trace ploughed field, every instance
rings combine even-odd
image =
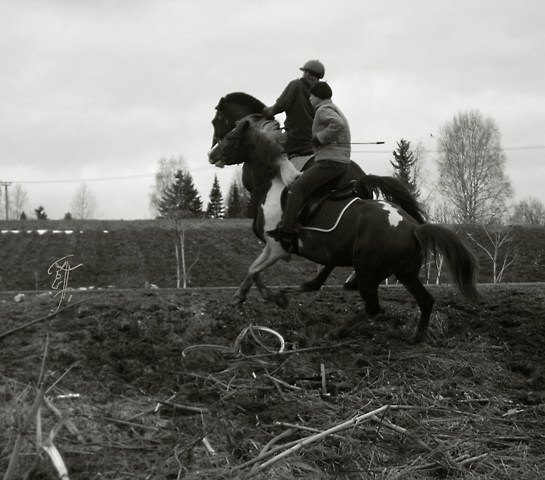
[[[305,295],[289,288],[290,304],[286,310],[262,302],[254,291],[243,307],[229,306],[234,289],[196,290],[153,290],[73,292],[70,304],[52,317],[4,336],[11,330],[48,315],[58,302],[50,297],[27,294],[25,300],[15,304],[12,294],[0,294],[0,472],[6,471],[19,436],[23,435],[14,478],[53,479],[59,475],[43,449],[37,457],[37,436],[56,447],[72,479],[288,479],[292,478],[389,479],[459,478],[464,479],[532,479],[545,478],[545,284],[481,285],[486,300],[480,305],[467,304],[447,285],[429,287],[437,300],[427,343],[409,345],[416,307],[408,292],[397,286],[382,286],[379,293],[388,316],[381,322],[364,319],[358,294],[333,287]],[[356,315],[362,315],[361,326],[345,339],[326,340],[329,330]],[[37,393],[36,386],[41,376],[46,400],[24,429]],[[284,353],[278,353],[282,337]]]

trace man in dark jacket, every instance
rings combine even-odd
[[[351,150],[350,146],[351,138],[348,122],[341,110],[331,101],[332,91],[328,84],[324,82],[319,82],[310,89],[310,102],[316,110],[312,128],[312,141],[315,153],[315,164],[305,171],[290,185],[281,222],[275,230],[266,233],[280,242],[282,248],[290,254],[297,241],[297,216],[307,198],[320,187],[328,182],[345,174],[350,162]]]
[[[291,81],[286,87],[274,105],[269,107],[264,107],[263,114],[268,117],[272,117],[277,114],[284,112],[286,113],[286,118],[284,124],[287,138],[284,147],[286,152],[289,156],[312,155],[312,125],[314,117],[314,109],[310,103],[309,99],[310,89],[325,75],[325,69],[323,64],[317,60],[309,60],[299,69],[303,71],[303,75],[301,78]]]

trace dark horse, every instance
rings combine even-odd
[[[405,186],[395,178],[386,176],[367,175],[356,163],[352,161],[346,175],[337,183],[341,188],[351,180],[358,180],[358,195],[362,198],[371,199],[380,195],[387,200],[401,207],[420,224],[425,223],[425,215],[418,203]],[[250,115],[260,115],[265,105],[261,101],[252,96],[242,92],[234,92],[222,97],[216,107],[216,113],[212,121],[214,129],[212,147],[222,140],[228,133],[234,129],[238,121]],[[332,265],[326,265],[315,278],[304,283],[301,288],[305,291],[319,290],[333,269]],[[354,273],[345,284],[346,288],[357,289]],[[254,232],[262,239],[258,232],[259,228],[254,224]],[[255,199],[254,203],[260,203],[263,199]],[[251,183],[247,183],[246,188],[251,187]],[[255,198],[255,192],[249,191]]]
[[[428,249],[442,253],[459,290],[467,299],[476,301],[480,298],[475,283],[477,263],[475,258],[454,233],[442,226],[429,224],[419,224],[413,217],[393,203],[384,200],[352,199],[334,229],[327,233],[301,228],[297,254],[325,266],[354,266],[358,288],[367,313],[373,317],[381,312],[378,296],[379,283],[394,274],[416,300],[421,312],[414,341],[419,342],[425,338],[434,301],[433,297],[426,289],[419,278],[419,273]],[[234,303],[244,303],[251,286],[254,282],[264,299],[282,306],[287,305],[287,297],[281,292],[272,292],[261,280],[260,273],[280,259],[289,257],[277,241],[263,235],[263,231],[275,227],[281,216],[281,192],[300,174],[287,158],[279,144],[254,128],[252,120],[243,120],[213,148],[209,154],[210,163],[227,165],[243,163],[243,182],[250,191],[262,190],[266,192],[263,203],[259,206],[263,220],[259,230],[266,246],[249,268],[247,276],[234,296]]]

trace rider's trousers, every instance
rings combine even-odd
[[[349,163],[331,160],[319,160],[311,167],[300,175],[290,186],[286,203],[281,222],[280,229],[286,233],[294,233],[297,220],[297,215],[303,206],[306,199],[320,187],[329,182],[345,174],[348,167]]]

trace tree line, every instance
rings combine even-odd
[[[545,225],[545,206],[539,199],[531,197],[512,204],[513,190],[509,179],[505,171],[506,157],[501,146],[501,135],[498,127],[492,118],[486,118],[477,110],[456,114],[451,121],[441,128],[438,137],[438,157],[436,161],[439,179],[432,187],[421,171],[423,154],[420,145],[413,149],[409,141],[402,139],[398,142],[391,163],[395,174],[424,205],[431,220],[437,223],[490,225],[515,224]]]
[[[195,185],[191,173],[184,166],[183,158],[172,158],[168,159],[162,158],[159,162],[159,168],[155,178],[155,185],[150,198],[150,207],[155,217],[164,219],[169,218],[251,218],[253,214],[253,204],[249,192],[243,187],[240,175],[235,175],[229,187],[227,198],[224,200],[220,184],[215,174],[206,208]]]
[[[420,144],[414,145],[407,139],[400,139],[390,161],[393,175],[402,181],[424,206],[431,221],[438,223],[463,224],[545,224],[545,205],[539,199],[531,197],[523,199],[517,203],[512,203],[513,189],[505,170],[506,158],[502,148],[500,131],[493,119],[484,117],[479,111],[475,110],[457,114],[441,128],[437,137],[438,155],[435,162],[439,179],[432,183],[423,171],[424,150]],[[229,187],[227,196],[224,200],[217,176],[215,175],[206,206],[195,187],[191,174],[181,158],[161,158],[150,198],[150,208],[155,218],[235,218],[252,217],[255,209],[251,196],[242,185],[240,170],[234,177]],[[71,201],[71,211],[65,214],[65,219],[92,219],[96,213],[96,199],[87,184],[82,183]],[[19,185],[14,185],[7,205],[0,189],[0,213],[5,211],[8,217],[26,219],[25,207],[28,202],[25,190]],[[38,219],[46,219],[47,215],[42,205],[34,209],[33,216]]]
[[[462,224],[545,224],[545,205],[539,200],[531,197],[512,204],[513,190],[505,170],[506,158],[501,146],[501,137],[499,129],[493,119],[484,117],[479,111],[475,110],[457,114],[442,127],[438,135],[438,156],[436,163],[439,179],[432,187],[422,170],[424,152],[421,145],[412,146],[409,140],[403,138],[398,141],[391,160],[392,174],[406,185],[411,192],[424,206],[430,220],[437,223]],[[151,205],[158,218],[168,218],[175,214],[179,216],[204,216],[210,218],[225,218],[252,217],[254,208],[249,194],[242,185],[240,174],[236,175],[230,186],[228,196],[224,205],[216,176],[209,197],[208,207],[204,209],[188,171],[175,167],[180,161],[162,159],[156,179],[156,186],[151,199]]]

